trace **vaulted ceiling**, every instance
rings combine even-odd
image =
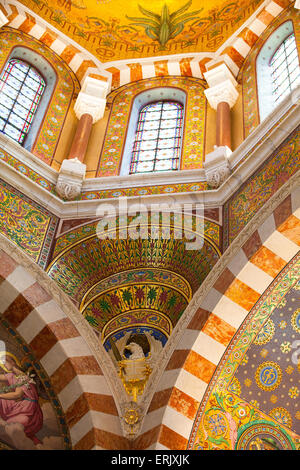
[[[108,62],[123,59],[128,59],[166,55],[171,54],[216,51],[251,15],[263,0],[209,0],[205,2],[201,0],[154,0],[150,3],[146,0],[135,1],[115,0],[53,0],[49,3],[45,0],[20,0],[23,4],[92,53],[103,62]]]

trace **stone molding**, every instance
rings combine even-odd
[[[230,173],[230,167],[228,158],[232,153],[230,149],[225,146],[216,147],[214,151],[206,155],[204,165],[207,183],[213,188],[217,188],[229,177]]]
[[[224,204],[236,189],[251,176],[285,139],[292,133],[300,119],[300,113],[299,86],[252,132],[228,158],[231,172],[225,183],[213,191],[191,191],[187,193],[166,194],[143,196],[135,196],[130,198],[132,203],[141,202],[147,205],[155,203],[186,203],[190,202],[201,203],[205,201],[205,207],[218,207]],[[29,197],[35,196],[35,200],[59,218],[89,217],[95,217],[100,200],[91,200],[64,201],[54,193],[47,190],[4,161],[0,158],[1,177],[7,182],[16,186],[24,194]],[[0,133],[0,156],[2,150],[9,153],[18,161],[55,186],[58,178],[59,173],[10,138]],[[163,183],[161,175],[152,174],[147,176],[135,175],[84,179],[82,186],[82,192],[135,187],[145,187]],[[168,184],[178,184],[188,182],[205,181],[206,177],[204,170],[185,170],[169,173],[168,178]],[[118,198],[108,198],[100,201],[118,207]]]
[[[86,169],[86,165],[82,163],[76,158],[72,159],[65,159],[62,163],[58,177],[56,186],[56,190],[59,195],[64,199],[73,200],[80,195],[82,188],[83,181],[85,177]]]
[[[238,91],[236,89],[237,83],[234,77],[227,66],[223,63],[215,67],[204,73],[204,76],[209,86],[209,88],[204,91],[206,97],[211,107],[216,110],[219,103],[224,102],[228,103],[231,109],[233,107],[239,95]]]
[[[77,117],[79,119],[85,114],[90,114],[93,119],[93,124],[103,117],[105,111],[106,101],[106,97],[109,87],[108,82],[100,80],[87,76],[84,81],[81,90],[78,95],[77,99],[74,106],[74,110]]]
[[[9,22],[9,21],[6,16],[2,13],[1,9],[0,12],[0,28]]]

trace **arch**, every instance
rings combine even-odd
[[[128,443],[122,436],[116,405],[103,371],[106,367],[103,352],[95,337],[72,303],[36,264],[4,237],[0,234],[0,317],[7,325],[10,330],[15,330],[44,370],[60,404],[64,417],[64,421],[71,439],[70,445],[74,449],[95,449],[128,448]]]
[[[185,105],[185,122],[181,158],[181,169],[191,169],[202,168],[205,126],[205,113],[206,105],[203,80],[185,77],[159,77],[151,79],[138,81],[122,87],[112,92],[107,99],[107,104],[111,108],[105,136],[98,165],[97,176],[110,176],[122,174],[128,167],[128,162],[131,149],[130,140],[132,141],[137,120],[137,113],[143,103],[155,100],[162,92],[164,100],[171,98]]]
[[[8,111],[7,119],[2,130],[6,135],[10,136],[6,130],[6,126],[11,123],[11,113],[19,120],[22,127],[18,135],[12,138],[22,145],[26,149],[30,150],[38,132],[56,83],[56,75],[51,65],[41,56],[34,51],[23,47],[15,47],[9,55],[2,71],[2,82],[9,86],[14,75],[15,68],[19,78],[15,79],[18,89],[18,94],[14,99],[12,103],[8,103],[7,107],[3,104],[4,108]],[[23,100],[28,107],[27,116],[26,109],[18,103],[16,98],[24,96]],[[30,84],[33,88],[26,85],[27,80],[31,80]],[[22,90],[25,85],[27,93],[22,94]],[[42,66],[44,70],[43,74],[39,71]],[[19,110],[14,113],[16,106]],[[32,92],[28,98],[28,92]],[[26,55],[26,60],[22,59]],[[23,69],[24,73],[20,70]]]
[[[300,239],[300,193],[297,187],[298,177],[294,181],[287,184],[273,197],[248,225],[223,255],[195,295],[183,316],[185,320],[174,329],[170,340],[165,347],[165,363],[160,362],[160,370],[165,369],[157,378],[155,384],[149,384],[148,392],[151,400],[141,433],[135,444],[135,448],[152,449],[196,449],[191,443],[204,411],[204,399],[211,395],[215,381],[215,371],[224,365],[224,354],[230,352],[233,338],[243,330],[246,320],[250,318],[254,309],[261,306],[264,292],[269,292],[275,279],[282,280],[299,253]],[[150,395],[151,385],[155,391],[154,395]]]
[[[293,22],[290,20],[283,23],[274,31],[272,33],[263,45],[256,59],[256,72],[260,120],[263,121],[277,105],[279,101],[277,97],[274,93],[274,88],[273,69],[271,64],[273,56],[289,36],[295,37]],[[300,81],[299,57],[297,55],[299,74],[298,82],[296,80],[290,87],[290,92]],[[296,50],[296,55],[297,53],[297,47]]]
[[[10,58],[19,58],[24,61],[29,63],[39,70],[49,84],[40,103],[40,107],[33,125],[33,132],[29,137],[26,147],[35,155],[46,163],[51,165],[53,161],[56,150],[69,108],[74,98],[79,91],[80,87],[79,83],[75,75],[65,62],[55,53],[39,42],[34,38],[21,31],[5,26],[0,30],[0,43],[1,47],[0,58],[0,65],[1,70]]]
[[[120,176],[131,173],[136,173],[130,171],[132,156],[132,151],[136,137],[139,120],[142,112],[146,106],[159,101],[167,101],[179,103],[182,108],[182,122],[180,128],[180,148],[179,163],[181,161],[182,142],[184,134],[184,114],[186,103],[186,92],[177,88],[163,87],[158,87],[140,93],[134,98],[129,119],[125,144],[123,152],[120,172]],[[175,167],[179,170],[180,163]]]
[[[266,115],[272,111],[272,107],[273,99],[271,99],[271,105],[265,102],[265,97],[262,98],[265,107],[262,115],[260,115],[260,110],[259,93],[264,94],[268,97],[271,90],[271,82],[265,82],[268,78],[268,70],[267,63],[278,46],[289,32],[294,31],[296,42],[299,45],[300,37],[300,32],[294,7],[292,5],[282,11],[269,27],[266,27],[257,39],[251,49],[239,72],[243,87],[244,132],[245,138],[253,132],[257,128],[261,121]],[[265,80],[263,73],[259,79],[256,72],[257,58],[260,55],[260,62],[267,64],[263,66],[266,73]],[[274,46],[267,50],[267,55],[261,54],[260,53],[271,37],[271,35]],[[277,31],[281,31],[281,34],[278,34],[279,38],[277,38]]]

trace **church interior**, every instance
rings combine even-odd
[[[300,0],[137,0],[0,0],[0,450],[151,450],[155,451],[252,450],[300,450],[300,276]]]

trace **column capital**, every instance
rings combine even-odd
[[[215,66],[210,69],[206,72],[205,71],[204,76],[210,88],[221,83],[225,81],[230,80],[235,87],[237,86],[237,83],[233,75],[225,63],[221,63],[221,64]]]
[[[206,97],[211,107],[216,110],[219,103],[227,102],[231,109],[234,105],[239,95],[239,94],[235,87],[230,79],[223,82],[205,90],[204,91]]]
[[[109,85],[107,81],[100,80],[87,76],[84,81],[81,90],[78,95],[77,99],[74,106],[74,110],[78,119],[79,119],[85,114],[90,114],[93,120],[93,124],[103,117],[105,109],[106,103],[106,96],[108,89]]]
[[[234,77],[231,72],[228,68],[225,63],[221,63],[221,64],[214,67],[203,74],[209,86],[209,88],[204,91],[207,99],[211,107],[216,110],[219,103],[224,102],[228,103],[231,108],[235,103],[239,94],[236,89],[237,83]]]
[[[8,23],[9,21],[6,16],[5,16],[1,10],[0,11],[0,27],[1,27]]]

